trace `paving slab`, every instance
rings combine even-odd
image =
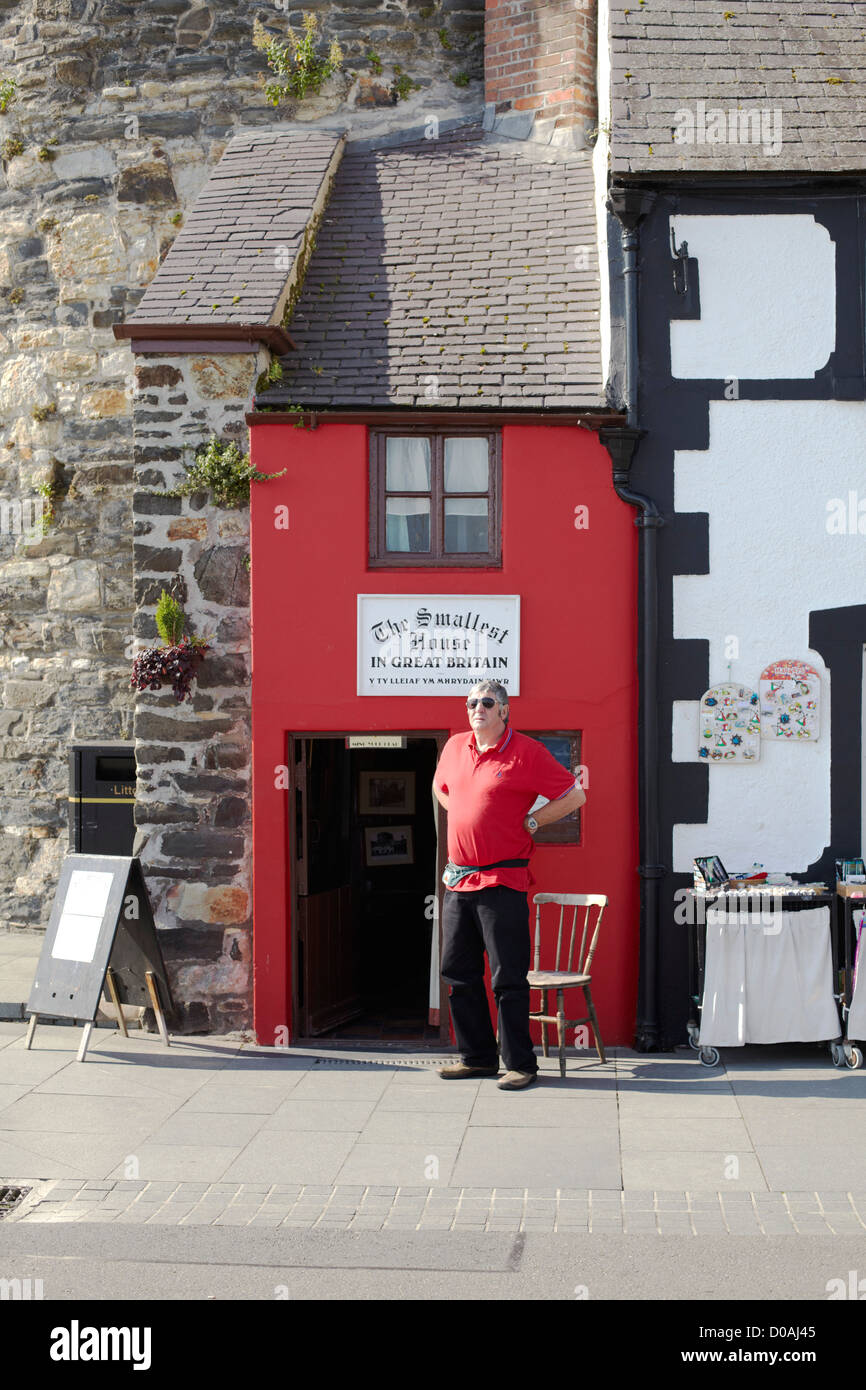
[[[667,1147],[675,1151],[699,1150],[714,1151],[722,1154],[752,1152],[755,1147],[745,1123],[740,1117],[715,1118],[704,1116],[695,1117],[679,1115],[663,1117],[650,1116],[643,1113],[636,1115],[624,1111],[620,1121],[620,1133],[623,1150],[660,1150]]]
[[[28,1051],[22,1048],[19,1040],[0,1051],[0,1084],[12,1084],[35,1085],[60,1071],[69,1064],[69,1053],[64,1051]]]
[[[0,1111],[0,1135],[15,1130],[40,1130],[76,1134],[99,1133],[122,1133],[127,1130],[162,1124],[177,1107],[177,1102],[153,1096],[146,1098],[69,1094],[49,1094],[33,1091]]]
[[[457,1145],[413,1143],[366,1143],[362,1137],[354,1146],[336,1176],[336,1182],[358,1182],[391,1181],[399,1185],[416,1184],[426,1181],[436,1181],[446,1185],[451,1184],[454,1165],[458,1152]],[[423,1197],[417,1200],[423,1208]],[[435,1170],[431,1164],[431,1160],[435,1160]]]
[[[409,1086],[390,1083],[376,1104],[377,1110],[392,1110],[407,1113],[417,1110],[449,1112],[469,1116],[478,1099],[479,1088],[471,1083],[467,1091],[462,1083],[448,1083],[440,1080],[436,1086],[417,1085]]]
[[[139,1174],[146,1179],[173,1179],[180,1181],[203,1178],[209,1181],[216,1181],[225,1176],[228,1169],[241,1150],[241,1146],[177,1144],[155,1144],[148,1139],[143,1142],[127,1147],[127,1153],[135,1157]],[[125,1167],[121,1162],[110,1172],[109,1176],[121,1176]]]
[[[303,1099],[291,1095],[286,1099],[281,1099],[278,1106],[265,1120],[264,1130],[326,1131],[331,1130],[360,1133],[372,1115],[376,1106],[376,1100],[338,1099]]]
[[[149,1143],[156,1146],[168,1145],[243,1148],[263,1126],[267,1117],[257,1113],[215,1114],[181,1109],[152,1131],[149,1137]]]
[[[305,1074],[292,1092],[294,1098],[327,1100],[334,1099],[359,1100],[379,1099],[387,1087],[391,1078],[390,1072],[380,1073],[371,1073],[364,1070],[340,1070],[331,1071],[323,1068]]]
[[[464,1134],[466,1123],[464,1116],[438,1111],[417,1111],[406,1113],[391,1111],[380,1111],[376,1109],[364,1125],[361,1136],[361,1143],[386,1145],[417,1144],[423,1145],[429,1150],[438,1146],[459,1146]]]
[[[588,1127],[611,1126],[616,1130],[618,1119],[616,1094],[558,1098],[552,1099],[541,1086],[534,1086],[525,1092],[499,1092],[494,1095],[479,1095],[469,1117],[469,1126],[507,1126],[582,1130]]]
[[[866,1153],[866,1107],[856,1104],[830,1105],[821,1107],[820,1118],[816,1113],[815,1105],[802,1103],[782,1104],[751,1099],[743,1105],[743,1119],[754,1150],[767,1145],[792,1148],[799,1147],[809,1150],[816,1140],[821,1146],[834,1145],[843,1151],[847,1146]],[[4,1117],[0,1112],[0,1128]]]
[[[818,1188],[830,1181],[835,1185],[842,1182],[849,1190],[862,1181],[866,1162],[862,1149],[857,1142],[848,1147],[825,1143],[812,1140],[803,1145],[756,1145],[756,1154],[770,1189],[782,1191],[791,1188]]]
[[[472,1185],[513,1186],[526,1179],[528,1173],[532,1173],[532,1185],[576,1186],[620,1188],[619,1146],[617,1138],[548,1128],[544,1129],[518,1126],[490,1128],[479,1126],[468,1128],[451,1180],[454,1185]]]
[[[352,1175],[338,1175],[357,1138],[355,1132],[270,1130],[254,1137],[226,1168],[223,1177],[241,1182],[255,1182],[267,1177],[273,1182],[330,1183],[337,1181],[353,1181]]]
[[[24,1084],[1,1083],[0,1086],[0,1113],[22,1097],[30,1093],[31,1088]],[[2,1120],[0,1120],[0,1128],[2,1128]]]
[[[113,1134],[89,1133],[82,1135],[46,1131],[10,1130],[0,1137],[0,1173],[19,1178],[25,1175],[48,1178],[79,1176],[83,1178],[122,1176],[123,1161],[146,1139],[146,1131],[128,1130],[122,1139]]]
[[[284,1103],[293,1083],[288,1086],[248,1084],[242,1079],[236,1081],[226,1081],[208,1082],[197,1089],[183,1101],[183,1113],[202,1112],[212,1114],[259,1114],[270,1119]]]
[[[622,1187],[669,1189],[708,1190],[717,1191],[735,1187],[749,1191],[766,1190],[769,1186],[757,1156],[749,1152],[734,1153],[737,1160],[737,1176],[728,1178],[726,1174],[731,1170],[728,1155],[718,1150],[693,1150],[681,1151],[665,1149],[651,1150],[622,1148]]]
[[[741,1112],[737,1099],[727,1085],[721,1093],[718,1088],[709,1091],[675,1083],[666,1086],[635,1081],[620,1083],[617,1092],[617,1101],[622,1114],[629,1117],[644,1116],[665,1119],[669,1117],[684,1117],[722,1119],[739,1117]]]

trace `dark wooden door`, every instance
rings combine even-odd
[[[296,967],[298,1018],[296,1032],[302,1036],[315,1036],[361,1013],[359,982],[359,941],[354,918],[350,863],[351,790],[349,779],[349,758],[342,739],[293,739],[293,865],[297,890],[296,933]]]

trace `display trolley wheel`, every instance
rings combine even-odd
[[[701,1064],[709,1067],[713,1067],[719,1064],[720,1058],[719,1051],[714,1047],[705,1046],[700,1048],[699,1053],[699,1059]]]
[[[846,1059],[843,1047],[837,1042],[830,1042],[830,1053],[832,1062],[834,1066],[839,1067],[846,1064]]]
[[[858,1069],[862,1067],[863,1063],[863,1054],[860,1048],[852,1045],[846,1057],[846,1064],[849,1069]]]
[[[687,1027],[689,1045],[693,1050],[698,1050],[700,1046],[699,1041],[699,1027],[696,1023],[690,1022]]]

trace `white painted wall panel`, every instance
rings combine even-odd
[[[825,365],[835,345],[835,247],[826,229],[808,215],[672,216],[677,246],[686,240],[690,257],[698,258],[701,320],[671,320],[671,368],[674,379],[755,379],[810,378]]]
[[[674,576],[674,637],[710,640],[709,685],[727,678],[726,638],[737,637],[740,655],[731,664],[731,678],[755,688],[762,667],[774,659],[796,657],[810,661],[822,674],[821,734],[816,744],[780,745],[764,740],[758,764],[709,768],[708,824],[674,827],[674,871],[687,872],[695,855],[717,851],[730,870],[761,861],[769,868],[801,872],[820,854],[830,838],[830,678],[818,654],[808,648],[809,613],[815,609],[866,603],[866,536],[857,533],[833,534],[827,531],[828,503],[857,489],[866,496],[866,405],[860,401],[710,402],[710,447],[705,451],[681,451],[675,455],[675,510],[709,513],[709,575]],[[695,720],[682,702],[673,709],[674,749],[682,759]]]

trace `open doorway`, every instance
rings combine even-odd
[[[448,735],[412,734],[390,736],[403,747],[350,747],[347,735],[291,735],[288,762],[293,771],[290,865],[293,886],[292,944],[295,1033],[297,1039],[441,1046],[447,1039],[447,1011],[439,978],[441,881],[445,852],[444,815],[432,797],[431,785],[440,747]]]

